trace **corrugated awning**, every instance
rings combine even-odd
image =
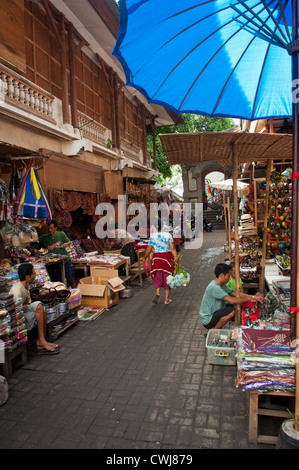
[[[292,159],[293,147],[293,136],[289,134],[265,134],[238,132],[203,132],[201,133],[185,133],[159,134],[164,150],[166,156],[170,165],[179,164],[193,164],[205,161],[217,161],[224,166],[232,165],[232,154],[233,148],[239,163],[268,161],[268,159],[281,160]]]

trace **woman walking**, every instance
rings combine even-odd
[[[165,304],[167,305],[172,302],[169,297],[170,295],[170,288],[166,280],[168,276],[173,274],[174,268],[174,260],[178,260],[178,257],[171,234],[160,229],[157,233],[152,233],[149,239],[148,246],[145,253],[145,260],[153,253],[151,261],[151,276],[156,290],[156,294],[153,300],[153,303],[157,304],[160,297],[160,291],[162,287],[165,289]]]

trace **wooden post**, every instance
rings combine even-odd
[[[239,242],[238,219],[238,192],[237,188],[238,172],[238,159],[234,147],[234,142],[232,145],[232,151],[233,173],[233,189],[234,211],[234,229],[235,251],[235,272],[236,288],[236,292],[237,298],[240,294],[240,277],[239,254]],[[236,305],[235,314],[235,320],[236,324],[241,324],[241,309],[240,305]]]
[[[67,51],[66,34],[65,19],[63,15],[61,15],[60,20],[59,28],[61,40],[60,56],[61,58],[61,76],[62,98],[63,120],[64,123],[70,123],[69,104],[68,84],[67,67]]]
[[[226,206],[225,195],[226,195],[224,191],[223,194],[223,202],[224,216],[225,222],[226,232],[227,242],[228,240],[228,232],[227,219]]]
[[[112,139],[115,147],[120,148],[119,122],[118,121],[118,98],[119,92],[118,94],[116,88],[117,82],[117,78],[115,73],[112,68],[107,65],[99,54],[97,54],[97,58],[99,59],[106,81],[109,91],[110,99],[111,121],[111,125]]]
[[[155,131],[156,133],[155,119],[153,116],[151,119],[151,123],[153,138],[153,153],[154,165],[154,169],[157,170],[156,145],[156,138]]]
[[[269,197],[270,181],[272,166],[272,160],[268,160],[267,164],[266,187],[265,207],[264,212],[264,220],[263,233],[262,250],[261,273],[259,284],[259,290],[261,294],[264,294],[265,288],[265,267],[266,259],[267,237],[267,227],[269,208]]]
[[[291,294],[290,307],[293,309],[298,309],[299,303],[298,269],[299,243],[298,237],[299,233],[299,229],[298,225],[299,221],[298,211],[299,197],[299,182],[296,177],[292,182],[292,228],[291,251]],[[295,429],[299,432],[299,328],[298,324],[299,320],[299,314],[291,311],[290,320],[290,335],[291,341],[296,339],[296,389],[295,412]],[[298,114],[299,108],[298,100],[292,100],[293,132],[293,148],[292,169],[295,174],[299,171],[299,118]],[[297,1],[292,0],[292,16],[293,20],[292,35],[292,39],[295,44],[298,40],[298,8]],[[298,50],[296,49],[291,56],[292,66],[292,83],[299,78],[298,68],[299,58]]]
[[[79,127],[78,120],[77,97],[76,87],[75,64],[75,57],[77,53],[81,50],[84,45],[87,45],[86,41],[80,37],[80,41],[77,47],[74,41],[74,35],[75,31],[72,23],[67,23],[68,37],[69,60],[70,72],[70,93],[71,115],[72,123],[73,127],[77,128]],[[75,34],[78,35],[78,33]]]
[[[43,0],[43,4],[52,28],[54,32],[59,44],[60,54],[61,76],[62,101],[63,121],[65,123],[69,123],[69,103],[68,88],[67,65],[67,54],[66,31],[66,20],[64,16],[60,14],[58,27],[52,14],[50,6],[48,0]]]

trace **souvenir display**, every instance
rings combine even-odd
[[[0,339],[4,345],[6,351],[10,352],[16,349],[17,347],[27,343],[28,341],[28,337],[26,328],[25,323],[25,319],[23,313],[22,304],[19,300],[15,302],[12,295],[7,293],[5,294],[0,294]]]
[[[256,390],[260,393],[274,391],[295,391],[295,350],[290,348],[290,339],[289,330],[266,329],[242,327],[238,330],[237,343],[237,386],[241,387],[246,391]]]
[[[73,240],[64,244],[63,246],[66,250],[71,258],[74,259],[84,256],[84,252],[80,245],[79,241],[77,240]]]
[[[269,201],[268,225],[267,229],[268,235],[267,245],[268,249],[268,256],[272,253],[277,254],[281,254],[283,253],[288,254],[290,250],[291,226],[291,211],[292,189],[292,183],[290,179],[279,174],[277,171],[273,170],[271,174],[271,179]]]

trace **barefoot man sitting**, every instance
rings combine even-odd
[[[33,265],[30,263],[22,263],[18,269],[19,280],[10,290],[10,294],[13,294],[15,300],[22,299],[26,327],[27,331],[32,330],[36,324],[37,325],[38,337],[36,344],[38,353],[43,354],[55,354],[59,353],[59,345],[46,341],[47,314],[41,302],[37,301],[31,303],[31,299],[30,295],[29,286],[34,282],[36,275]]]

